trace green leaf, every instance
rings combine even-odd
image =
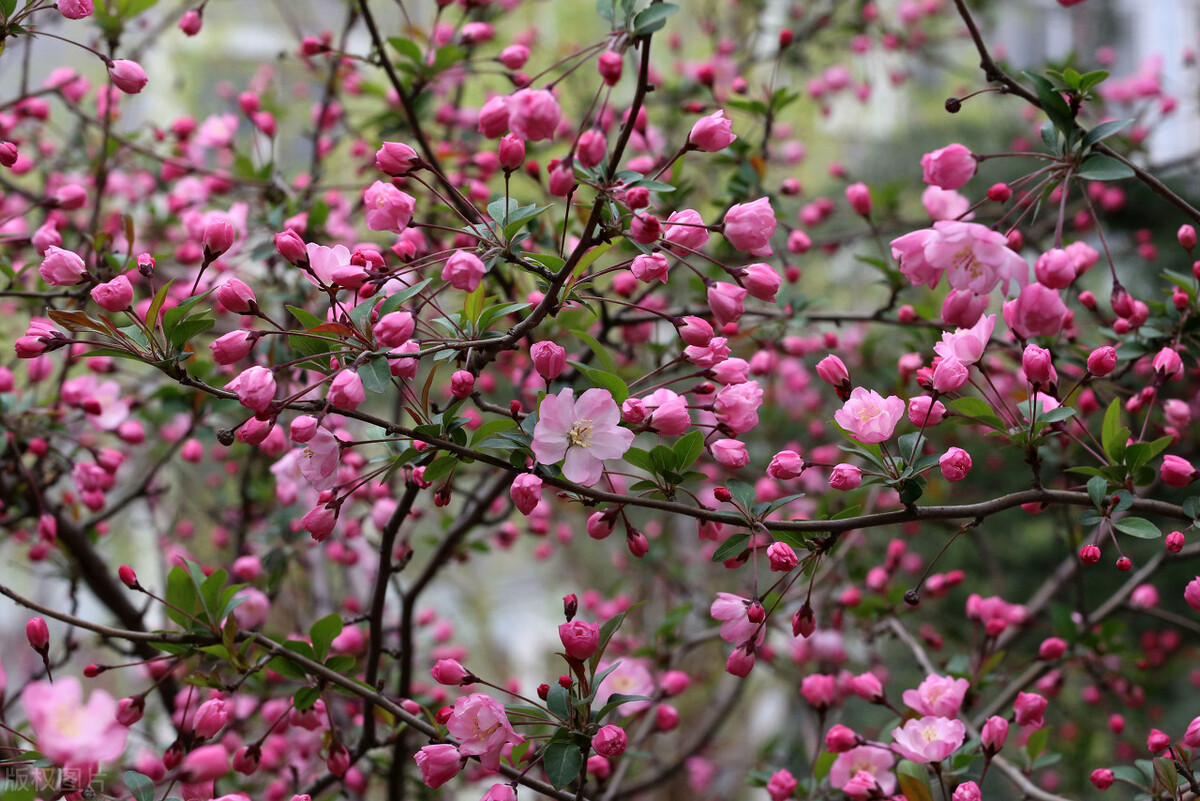
[[[1089,130],[1083,138],[1081,143],[1084,148],[1089,147],[1094,144],[1115,135],[1134,123],[1134,119],[1125,119],[1106,122],[1100,124]]]
[[[452,454],[446,454],[437,458],[426,467],[423,476],[425,480],[431,482],[436,481],[450,474],[459,462],[459,458]]]
[[[1039,729],[1029,736],[1025,747],[1025,751],[1031,761],[1036,758],[1042,753],[1046,746],[1049,738],[1049,727],[1044,727]]]
[[[313,707],[321,695],[321,691],[315,687],[307,686],[299,689],[293,697],[295,708],[300,711],[304,711]]]
[[[190,577],[183,567],[177,565],[169,572],[165,600],[167,604],[166,611],[169,618],[186,629],[193,625],[187,614],[194,613],[198,599],[198,595]]]
[[[678,5],[663,2],[652,5],[637,14],[634,18],[632,36],[636,37],[648,35],[664,27],[666,23],[666,18],[679,10]]]
[[[388,360],[381,356],[372,358],[360,364],[356,370],[365,390],[377,394],[386,393],[392,386],[392,378]]]
[[[564,721],[570,721],[570,694],[568,689],[563,687],[559,683],[554,683],[550,687],[547,697],[547,706],[551,713]]]
[[[343,654],[329,657],[324,664],[327,668],[340,674],[344,674],[353,669],[357,661],[354,656],[347,654]]]
[[[1200,496],[1191,496],[1183,502],[1182,507],[1184,514],[1194,520],[1200,517]]]
[[[1121,462],[1128,433],[1123,437],[1118,436],[1122,430],[1121,421],[1121,406],[1119,398],[1114,398],[1107,409],[1102,424],[1101,441],[1104,452],[1114,462]]]
[[[624,620],[627,613],[638,606],[640,602],[627,610],[616,615],[603,623],[600,630],[600,639],[596,651],[588,660],[589,668],[594,672],[611,638],[619,629]]]
[[[1076,126],[1070,110],[1060,94],[1045,77],[1025,70],[1023,74],[1033,83],[1041,105],[1049,118],[1063,135],[1069,138],[1073,130]]]
[[[655,472],[655,468],[653,460],[648,452],[640,448],[632,447],[624,454],[623,458],[627,463],[653,474]]]
[[[327,657],[331,643],[342,632],[344,624],[339,614],[333,613],[322,618],[314,623],[310,629],[309,634],[312,642],[313,650],[317,657],[318,661],[322,661]]]
[[[596,714],[596,719],[600,720],[623,704],[632,702],[653,700],[649,696],[614,693],[609,696],[605,704]]]
[[[215,318],[205,313],[185,319],[168,334],[169,342],[181,351],[191,339],[199,334],[209,330],[215,326],[216,322]],[[170,309],[167,314],[175,310]]]
[[[1178,782],[1178,774],[1173,759],[1166,757],[1156,757],[1153,761],[1153,767],[1156,785],[1160,785],[1173,796]]]
[[[1075,415],[1076,411],[1073,407],[1060,406],[1049,411],[1038,412],[1037,421],[1040,424],[1057,423],[1068,419]]]
[[[422,281],[407,288],[393,293],[386,298],[380,306],[379,311],[380,316],[382,316],[396,310],[405,302],[414,297],[428,285],[433,280],[430,278]],[[289,306],[290,309],[294,308]]]
[[[754,487],[742,481],[736,480],[730,480],[725,485],[734,500],[745,509],[749,509],[754,505],[756,498],[756,492]]]
[[[596,5],[597,12],[600,16],[611,24],[615,23],[615,7],[614,0],[597,0]]]
[[[399,54],[407,59],[415,65],[420,65],[424,62],[420,48],[412,41],[398,37],[391,37],[387,41]]]
[[[136,771],[125,771],[123,778],[124,784],[136,801],[153,801],[154,797],[154,782],[148,777]]]
[[[556,789],[563,789],[578,777],[583,764],[583,754],[580,748],[573,742],[551,742],[543,751],[542,761],[547,777]]]
[[[464,309],[463,314],[465,318],[473,323],[477,321],[483,311],[486,285],[482,280],[475,290],[467,294],[464,300]]]
[[[693,430],[682,437],[674,443],[673,448],[676,459],[676,470],[684,470],[692,465],[702,454],[704,450],[704,435],[699,431]]]
[[[617,367],[611,355],[606,348],[602,345],[590,334],[585,331],[579,330],[571,330],[570,333],[585,343],[606,371],[616,374]]]
[[[1083,160],[1079,168],[1075,173],[1076,177],[1087,180],[1100,181],[1114,181],[1133,177],[1135,173],[1130,167],[1114,158],[1103,154],[1093,153]]]
[[[1126,447],[1125,456],[1125,461],[1129,471],[1134,472],[1166,449],[1174,439],[1170,436],[1166,436],[1150,442],[1132,443]]]
[[[1143,518],[1131,517],[1111,522],[1113,527],[1124,534],[1143,539],[1156,539],[1162,536],[1161,530],[1151,522]]]
[[[12,16],[16,8],[18,0],[0,0],[0,11],[6,20]],[[144,799],[138,799],[138,801],[144,801]]]
[[[266,667],[275,672],[290,679],[303,680],[307,675],[303,669],[295,662],[285,657],[277,656],[267,662]]]
[[[908,801],[934,801],[929,785],[928,776],[913,775],[919,770],[923,772],[923,769],[914,766],[915,770],[907,771],[897,770],[897,777],[901,792]],[[903,760],[900,763],[902,767],[907,760]]]
[[[147,310],[145,317],[145,321],[149,327],[153,328],[157,322],[159,313],[166,300],[168,290],[173,282],[169,281],[162,286],[156,294]]]
[[[731,536],[717,548],[712,557],[712,562],[723,562],[727,560],[738,556],[745,550],[750,540],[750,533],[743,532]]]
[[[323,324],[325,321],[304,309],[290,305],[285,305],[288,310],[303,327],[307,329],[316,327]]]
[[[610,372],[593,368],[588,368],[576,363],[577,368],[582,372],[595,387],[608,390],[612,395],[614,400],[618,406],[629,397],[629,389],[623,380],[618,376]]]

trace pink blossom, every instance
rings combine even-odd
[[[90,294],[94,301],[104,309],[112,313],[121,311],[129,307],[133,298],[133,289],[127,276],[121,274],[107,282],[96,285],[90,290]]]
[[[727,282],[714,282],[707,288],[707,294],[709,305],[719,326],[738,321],[744,312],[744,299],[748,293],[746,289]]]
[[[1053,336],[1062,329],[1067,310],[1058,292],[1038,283],[1031,283],[1023,288],[1019,296],[1014,300],[1006,302],[1003,307],[1003,318],[1015,335],[1023,339],[1039,336]]]
[[[925,285],[931,288],[936,287],[944,271],[944,266],[932,262],[926,257],[925,248],[930,241],[936,238],[936,233],[928,229],[923,229],[899,237],[891,241],[890,245],[893,258],[900,262],[900,271],[914,286]]]
[[[336,474],[340,457],[340,444],[336,436],[324,427],[316,429],[298,458],[299,470],[303,476],[318,492],[331,488],[336,481]]]
[[[74,252],[50,245],[46,250],[44,258],[38,272],[46,282],[58,286],[66,286],[78,284],[86,274],[86,269],[83,259]]]
[[[842,463],[837,465],[832,469],[829,484],[832,488],[843,491],[853,490],[861,486],[862,480],[861,470],[852,464]]]
[[[76,20],[88,17],[92,14],[94,9],[93,0],[57,0],[56,4],[59,11],[63,16],[69,19]]]
[[[553,138],[561,116],[561,110],[558,103],[550,92],[545,90],[521,89],[506,100],[508,115],[507,123],[513,134],[525,141],[536,141]]]
[[[941,309],[941,314],[944,324],[962,328],[974,326],[987,308],[989,300],[989,295],[979,295],[969,291],[962,291],[955,289],[951,289],[944,300]]]
[[[967,780],[961,783],[954,791],[952,795],[951,801],[982,801],[982,795],[980,787],[976,782]]]
[[[736,434],[745,433],[757,426],[759,421],[758,410],[762,403],[763,391],[756,380],[739,384],[726,386],[718,392],[713,404],[713,411],[718,421]]]
[[[576,660],[585,660],[592,656],[599,644],[600,636],[600,627],[596,624],[576,619],[559,625],[558,630],[566,655],[570,658]]]
[[[706,152],[716,152],[723,149],[737,139],[736,135],[732,134],[732,121],[725,117],[723,110],[719,109],[712,114],[702,118],[695,123],[688,137],[688,144],[699,150]]]
[[[952,447],[939,457],[939,466],[943,476],[947,481],[954,482],[963,480],[972,468],[972,461],[969,453],[959,447]]]
[[[835,676],[817,673],[805,676],[801,681],[800,693],[808,703],[818,710],[825,709],[834,705],[837,700]]]
[[[876,392],[860,387],[856,387],[842,408],[834,412],[835,421],[855,439],[861,442],[870,444],[882,442],[890,438],[905,411],[904,401],[896,396],[890,396],[885,399]]]
[[[1180,457],[1169,454],[1164,456],[1160,471],[1160,475],[1164,482],[1173,487],[1183,487],[1190,483],[1196,478],[1197,472],[1191,463]]]
[[[650,426],[657,432],[666,436],[674,436],[684,433],[691,425],[687,399],[666,388],[660,388],[643,400],[643,406],[650,416]]]
[[[790,798],[798,785],[798,782],[792,774],[786,770],[781,770],[774,773],[767,782],[766,788],[772,800],[773,801],[785,801]]]
[[[1198,576],[1187,584],[1183,593],[1185,601],[1195,610],[1200,612],[1200,576]]]
[[[348,248],[342,245],[336,245],[329,247],[308,243],[305,248],[310,268],[315,276],[316,280],[306,272],[306,276],[313,284],[331,286],[337,283],[335,276],[336,271],[349,265],[351,260],[351,254]]]
[[[455,746],[447,744],[431,744],[423,747],[413,756],[425,784],[431,788],[437,788],[456,776],[462,768],[464,761],[463,757]]]
[[[399,233],[409,225],[415,209],[415,198],[389,184],[376,180],[364,193],[365,216],[367,227],[372,230]]]
[[[595,388],[585,391],[576,402],[572,388],[566,388],[557,395],[547,395],[542,400],[531,446],[535,458],[542,464],[554,464],[565,459],[562,470],[566,479],[590,487],[600,479],[604,460],[620,458],[630,447],[634,438],[633,432],[620,427],[620,412],[609,390]]]
[[[525,741],[523,736],[516,734],[508,720],[504,707],[497,701],[484,693],[473,693],[456,700],[453,711],[446,723],[450,735],[459,740],[458,752],[464,756],[477,755],[485,769],[494,771],[498,769],[501,749],[508,744],[516,745]]]
[[[1055,248],[1044,253],[1035,261],[1034,270],[1037,281],[1053,289],[1064,289],[1073,283],[1077,275],[1074,261],[1066,250]]]
[[[701,318],[693,316],[683,317],[678,328],[679,335],[687,345],[699,347],[706,347],[712,339],[714,334],[711,324]]]
[[[1009,723],[1007,719],[999,716],[992,716],[985,723],[981,731],[981,742],[985,749],[992,753],[1000,751],[1005,745],[1009,730]]]
[[[247,408],[259,413],[265,412],[273,402],[276,390],[276,383],[273,372],[267,368],[255,365],[249,368],[227,383],[225,388],[236,393],[241,404]]]
[[[931,674],[914,690],[906,690],[902,696],[903,701],[912,709],[922,715],[952,718],[956,716],[962,704],[966,692],[969,688],[969,682],[965,679],[954,679],[950,677]]]
[[[442,280],[446,281],[456,288],[468,292],[474,291],[479,285],[486,271],[485,265],[476,255],[465,250],[458,250],[448,258],[441,274]]]
[[[684,209],[672,213],[669,217],[662,237],[670,244],[679,246],[675,252],[700,251],[708,241],[710,237],[709,231],[704,227],[704,220],[698,212],[692,209]]]
[[[852,780],[865,774],[879,787],[876,796],[891,796],[896,789],[896,779],[891,770],[896,760],[887,749],[868,746],[859,746],[839,754],[830,769],[829,778],[832,787],[848,792],[847,787]],[[864,780],[860,779],[855,784],[859,787],[868,786],[868,790],[855,798],[866,798],[870,795],[869,786]]]
[[[722,466],[731,470],[743,468],[749,463],[749,455],[744,444],[735,439],[723,438],[710,443],[710,450],[715,461]]]
[[[782,279],[775,269],[764,263],[755,263],[745,267],[740,277],[744,286],[752,297],[768,302],[775,302],[777,293],[782,283]]]
[[[735,204],[726,213],[723,224],[723,234],[730,244],[738,250],[759,257],[771,255],[772,251],[769,242],[776,229],[776,218],[768,198],[764,197],[745,204]]]
[[[849,204],[854,211],[864,217],[869,216],[872,210],[872,200],[869,188],[866,184],[859,182],[850,185],[845,190],[845,196]]]
[[[1184,374],[1184,366],[1178,352],[1172,347],[1163,347],[1155,356],[1152,362],[1153,370],[1168,380],[1176,380],[1182,378]]]
[[[965,740],[965,726],[961,721],[935,716],[926,716],[919,719],[911,719],[901,727],[893,729],[891,733],[894,742],[893,750],[902,757],[919,764],[941,761],[955,751]]]
[[[519,512],[524,515],[529,516],[540,502],[543,483],[541,478],[531,473],[522,473],[515,477],[510,488],[510,496]]]
[[[753,639],[756,646],[761,644],[765,637],[765,627],[748,619],[749,601],[739,596],[728,593],[719,592],[710,607],[710,617],[721,622],[720,636],[723,640],[736,646]]]
[[[597,665],[597,673],[603,673],[615,664],[615,668],[602,680],[597,688],[594,704],[599,707],[604,706],[613,695],[654,696],[656,686],[646,659],[626,657],[617,663],[602,661]],[[651,700],[623,702],[617,709],[617,714],[623,716],[637,713],[651,707]]]
[[[799,557],[791,546],[783,542],[774,542],[767,549],[770,570],[774,572],[787,572],[799,565]]]
[[[950,285],[955,289],[968,290],[979,295],[988,294],[1000,283],[1004,293],[1008,294],[1010,281],[1014,280],[1023,288],[1028,281],[1028,263],[1009,248],[1006,237],[982,225],[967,222],[939,221],[934,224],[935,235],[925,243],[924,254],[929,263],[943,269]]]
[[[942,422],[947,411],[945,406],[940,401],[936,401],[927,395],[922,395],[911,398],[908,405],[908,416],[910,423],[918,427],[925,427],[936,426]]]
[[[123,59],[112,60],[108,65],[108,72],[113,83],[119,90],[127,94],[139,94],[148,82],[148,78],[142,67],[136,62]]]
[[[39,751],[56,764],[66,766],[88,766],[117,759],[123,752],[128,732],[116,719],[117,703],[105,690],[94,689],[85,705],[80,683],[73,675],[56,679],[54,683],[39,681],[28,684],[21,693],[21,702],[26,711]]]
[[[630,266],[632,274],[640,281],[647,283],[657,280],[665,284],[668,278],[669,264],[665,256],[656,252],[655,254],[641,254],[634,258]]]
[[[982,318],[969,329],[958,328],[954,333],[944,332],[940,342],[935,344],[934,349],[939,356],[956,359],[965,365],[973,364],[981,358],[990,340],[997,317],[993,314]]]
[[[767,469],[767,474],[773,478],[780,480],[787,480],[798,477],[804,470],[804,459],[793,450],[783,450],[774,455]]]
[[[944,190],[936,186],[930,185],[922,193],[921,198],[922,204],[932,221],[946,221],[962,219],[971,219],[972,215],[968,214],[971,204],[970,200],[955,190]]]
[[[953,358],[941,358],[936,361],[930,382],[934,390],[939,393],[944,394],[955,392],[967,383],[969,379],[969,368],[957,359]]]
[[[1031,726],[1035,728],[1041,728],[1044,724],[1043,714],[1048,704],[1047,698],[1035,693],[1029,693],[1019,692],[1014,704],[1015,718],[1017,725],[1024,726]]]
[[[420,158],[416,151],[408,145],[403,143],[385,141],[377,152],[375,163],[377,169],[386,174],[393,176],[405,175],[420,163]]]
[[[965,185],[974,176],[977,166],[975,158],[965,146],[956,143],[925,154],[921,160],[924,182],[946,190],[955,190]]]

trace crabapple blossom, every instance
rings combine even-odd
[[[588,486],[594,485],[601,477],[604,460],[620,458],[630,447],[634,438],[633,432],[620,427],[620,412],[609,391],[595,388],[587,390],[576,401],[572,388],[566,388],[556,395],[546,395],[539,408],[539,418],[534,430],[531,448],[536,459],[543,464],[555,464],[563,460],[563,475],[568,480]]]
[[[956,143],[927,153],[920,159],[925,183],[947,190],[955,190],[965,185],[974,176],[977,166],[976,159],[967,147]]]
[[[726,239],[736,249],[759,257],[772,255],[772,251],[769,242],[776,229],[776,218],[769,199],[764,197],[749,203],[733,205],[725,214],[722,230]]]
[[[719,109],[712,114],[702,118],[695,123],[688,137],[688,144],[698,150],[706,152],[716,152],[723,149],[736,140],[737,136],[732,133],[732,121],[725,117],[724,110]]]
[[[891,437],[905,410],[904,401],[894,395],[884,399],[878,392],[860,387],[855,387],[842,408],[835,412],[834,417],[837,423],[855,439],[862,443],[873,444],[883,442]]]
[[[927,715],[918,719],[910,719],[902,726],[892,730],[893,750],[902,757],[919,764],[942,761],[956,750],[964,742],[966,731],[963,722],[944,717]]]

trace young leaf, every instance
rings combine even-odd
[[[315,622],[310,629],[309,635],[312,642],[313,650],[319,661],[323,661],[328,654],[331,643],[343,631],[343,622],[339,614],[333,613]]]
[[[583,754],[579,747],[573,742],[552,742],[544,748],[542,760],[547,777],[556,789],[563,789],[578,777],[583,763]]]

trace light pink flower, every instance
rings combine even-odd
[[[758,410],[762,403],[763,391],[756,380],[743,383],[725,386],[717,394],[713,404],[713,411],[718,421],[736,434],[745,433],[757,426],[759,421]]]
[[[935,716],[926,716],[919,719],[909,720],[904,726],[893,729],[891,733],[894,742],[893,750],[902,757],[917,763],[922,764],[943,760],[956,750],[965,740],[965,726],[961,721]]]
[[[596,690],[594,707],[604,707],[612,695],[654,696],[656,684],[645,659],[627,657],[616,663],[602,660],[597,666],[597,674],[602,673],[612,666],[617,665],[600,683]],[[631,701],[620,705],[617,709],[617,714],[624,716],[637,713],[650,707],[652,701]]]
[[[631,272],[640,282],[649,283],[654,280],[658,280],[665,284],[668,278],[669,264],[665,256],[656,252],[655,254],[641,254],[634,258],[631,264]]]
[[[134,61],[122,59],[118,59],[110,62],[108,66],[108,71],[113,84],[121,91],[127,94],[135,94],[140,92],[148,82],[148,78],[142,67]]]
[[[643,400],[643,406],[650,415],[650,425],[657,433],[667,436],[674,436],[684,433],[692,423],[689,413],[687,399],[666,388],[660,388]]]
[[[317,429],[300,454],[297,460],[301,474],[318,492],[331,488],[335,483],[340,454],[340,445],[335,435],[324,427]]]
[[[944,271],[942,266],[931,263],[925,256],[925,245],[936,236],[934,231],[925,228],[899,237],[891,241],[890,245],[893,258],[900,262],[900,271],[914,286],[925,285],[931,288],[936,287]]]
[[[966,184],[976,172],[977,163],[969,149],[962,145],[956,143],[925,154],[921,160],[923,171],[923,180],[928,184],[937,186],[945,190],[955,190]]]
[[[478,755],[484,768],[494,771],[499,768],[500,752],[506,744],[521,744],[525,738],[515,733],[508,719],[503,705],[485,693],[473,693],[456,700],[453,711],[446,723],[449,734],[459,741],[458,752],[463,755]]]
[[[897,396],[890,396],[885,399],[875,391],[857,387],[852,390],[850,398],[834,415],[836,422],[858,441],[870,444],[882,442],[890,438],[896,426],[905,413],[905,402]]]
[[[225,388],[236,393],[241,404],[247,408],[260,413],[266,411],[274,399],[276,388],[276,382],[272,371],[262,366],[252,366],[227,383]]]
[[[398,233],[408,226],[415,209],[415,199],[390,184],[386,184],[381,181],[375,181],[364,193],[365,216],[367,227],[372,230]]]
[[[425,784],[432,789],[440,786],[456,776],[463,766],[463,758],[455,746],[447,744],[431,744],[423,747],[413,756]]]
[[[749,602],[744,598],[728,593],[719,592],[710,607],[710,614],[713,619],[721,621],[720,636],[723,640],[737,646],[753,638],[756,646],[761,645],[765,637],[765,627],[751,621],[748,616]]]
[[[922,715],[928,715],[951,718],[956,717],[970,683],[965,679],[954,679],[950,677],[931,674],[914,690],[905,690],[902,696],[903,701],[911,708]]]
[[[980,295],[989,293],[1000,283],[1004,293],[1008,294],[1010,281],[1015,280],[1023,288],[1028,282],[1028,263],[1010,249],[1005,236],[982,225],[968,222],[940,221],[933,224],[936,235],[927,242],[924,249],[925,257],[930,263],[944,269],[947,280],[953,288],[970,291]]]
[[[63,16],[69,19],[76,20],[88,17],[93,13],[94,7],[93,0],[57,0],[56,4],[58,9]]]
[[[878,783],[882,796],[890,796],[895,791],[896,779],[891,770],[895,762],[893,755],[886,749],[867,746],[859,746],[839,754],[830,769],[829,778],[831,786],[836,789],[845,790],[851,779],[864,772],[873,778]]]
[[[704,247],[710,237],[709,231],[704,227],[705,223],[699,212],[692,209],[684,209],[672,213],[668,218],[665,227],[663,237],[667,242],[680,246],[680,252],[697,251]]]
[[[620,427],[620,411],[609,390],[595,388],[585,391],[576,402],[572,388],[566,388],[557,395],[547,395],[542,400],[531,446],[535,458],[542,464],[554,464],[565,459],[562,470],[568,480],[588,486],[595,484],[602,474],[604,460],[620,458],[629,448],[635,436],[632,431]]]
[[[944,358],[954,358],[966,365],[974,364],[982,357],[993,332],[996,318],[994,314],[981,318],[969,329],[958,328],[954,333],[944,332],[940,342],[934,345],[935,353]]]
[[[936,186],[931,185],[924,190],[921,197],[922,204],[932,221],[947,221],[961,218],[969,220],[975,215],[967,214],[972,202],[966,197],[954,190],[944,190]]]
[[[105,690],[94,689],[85,705],[80,681],[73,676],[65,676],[53,683],[41,681],[31,683],[22,690],[21,702],[25,709],[40,752],[60,766],[88,766],[117,759],[123,752],[128,732],[116,719],[117,703]]]
[[[735,204],[725,213],[723,230],[725,238],[738,250],[759,257],[771,255],[772,251],[769,242],[776,229],[776,218],[768,198],[764,197],[745,204]]]
[[[87,272],[83,259],[74,252],[50,245],[46,250],[43,262],[39,268],[39,273],[46,282],[58,286],[66,286],[78,284]]]
[[[744,444],[738,440],[730,438],[723,438],[710,443],[710,449],[714,460],[719,464],[728,469],[739,469],[746,466],[749,462],[749,454]]]
[[[329,286],[337,283],[334,274],[337,270],[350,264],[351,254],[348,248],[342,245],[336,245],[329,247],[308,243],[305,247],[305,251],[308,257],[310,267],[317,280],[306,272],[305,274],[311,282],[318,286],[323,285]]]
[[[440,277],[456,288],[468,292],[474,291],[478,286],[486,271],[486,266],[476,255],[464,250],[458,250],[448,258]]]
[[[726,282],[714,282],[707,288],[707,296],[710,308],[718,324],[722,326],[729,323],[738,321],[744,312],[744,301],[748,292],[745,288]]]

